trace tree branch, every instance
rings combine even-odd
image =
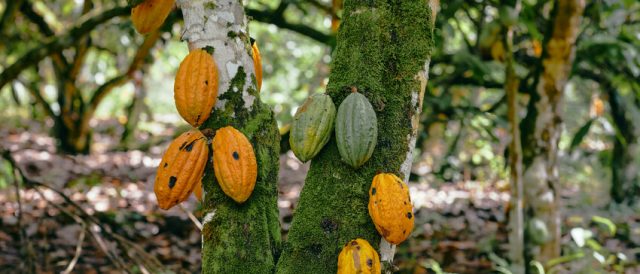
[[[37,63],[54,52],[73,46],[78,39],[85,36],[99,25],[115,17],[128,15],[130,11],[130,7],[116,7],[95,15],[90,15],[73,27],[65,34],[53,37],[44,42],[37,47],[30,50],[26,53],[14,63],[5,69],[0,75],[0,89],[13,80],[25,69]]]
[[[254,20],[259,21],[265,23],[273,24],[283,29],[287,29],[298,33],[308,37],[318,42],[328,45],[333,45],[335,42],[335,36],[324,33],[308,26],[303,24],[296,24],[288,22],[282,15],[283,14],[278,14],[278,10],[259,10],[247,8],[245,10],[248,16],[252,17]]]
[[[6,4],[4,12],[1,17],[0,20],[0,37],[4,31],[5,26],[7,22],[13,21],[13,17],[23,1],[24,0],[14,0],[12,1],[7,1]]]

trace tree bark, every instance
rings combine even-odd
[[[510,269],[513,274],[521,274],[525,273],[524,247],[524,217],[523,213],[524,201],[524,189],[522,179],[522,151],[518,112],[519,111],[518,96],[520,80],[516,74],[513,50],[513,39],[514,33],[513,26],[504,24],[505,64],[505,85],[504,87],[507,99],[507,116],[510,128],[511,140],[509,144],[509,149],[510,187],[509,222],[508,229]],[[511,1],[510,5],[505,7],[512,8],[516,17],[519,12],[521,3],[518,1]],[[512,21],[505,18],[503,21]]]
[[[547,225],[550,238],[542,245],[535,245],[529,237],[525,237],[525,251],[527,262],[535,260],[543,264],[560,255],[560,244],[561,228],[558,173],[557,164],[558,144],[562,129],[562,102],[564,88],[569,78],[574,58],[575,44],[585,3],[581,0],[557,0],[554,4],[553,22],[550,35],[546,41],[543,54],[541,72],[539,76],[535,91],[529,104],[528,113],[523,123],[529,122],[533,127],[523,126],[523,143],[528,145],[523,149],[525,168],[524,178],[526,206],[525,211],[527,221],[537,218]]]
[[[199,48],[211,47],[218,70],[219,80],[218,101],[210,117],[200,129],[216,129],[230,125],[244,133],[252,143],[258,164],[258,176],[255,188],[249,200],[242,204],[238,204],[223,193],[215,179],[212,164],[208,162],[203,182],[204,205],[202,267],[202,273],[273,273],[280,248],[280,231],[277,204],[277,189],[279,145],[279,134],[274,116],[269,106],[262,103],[257,90],[246,18],[241,0],[227,1],[204,0],[200,1],[179,0],[178,4],[182,10],[185,25],[182,39],[188,42],[191,50]]]
[[[616,126],[618,133],[615,139],[611,167],[612,174],[611,197],[617,203],[626,203],[632,205],[640,193],[640,179],[638,176],[638,168],[637,163],[634,158],[637,148],[636,126],[633,121],[627,118],[627,108],[622,97],[609,82],[605,80],[604,83],[600,82],[601,87],[607,92],[613,120]]]
[[[424,90],[426,86],[430,56],[433,45],[432,36],[434,15],[427,2],[422,0],[387,1],[377,0],[346,0],[342,23],[338,34],[333,66],[327,92],[338,106],[354,87],[368,98],[376,110],[379,134],[376,149],[371,159],[359,169],[354,169],[341,162],[334,136],[321,152],[312,161],[282,256],[278,263],[277,273],[335,273],[337,268],[337,256],[344,244],[355,238],[364,238],[375,247],[379,246],[380,238],[371,221],[367,210],[368,192],[372,179],[377,172],[392,172],[408,180]],[[383,242],[384,251],[381,255],[387,269],[391,269],[389,264],[392,260],[394,247]]]

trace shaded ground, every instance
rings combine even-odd
[[[161,212],[157,207],[152,188],[154,173],[163,149],[171,138],[172,132],[167,132],[165,140],[147,151],[116,152],[107,150],[87,156],[72,157],[56,155],[53,140],[45,135],[4,129],[0,131],[3,148],[9,149],[19,166],[29,178],[62,191],[86,212],[104,224],[102,228],[71,217],[82,212],[53,191],[44,187],[20,190],[23,213],[19,219],[15,191],[6,169],[2,173],[4,185],[0,181],[0,273],[24,273],[33,261],[38,273],[61,273],[77,257],[72,273],[120,273],[117,266],[119,259],[126,268],[143,273],[158,264],[177,273],[191,273],[200,271],[200,233],[193,219],[201,217],[199,206],[193,197],[183,207]],[[445,271],[460,273],[493,273],[505,256],[507,203],[509,198],[503,183],[501,188],[474,182],[467,182],[431,187],[425,184],[411,183],[411,190],[416,212],[416,227],[412,238],[399,247],[396,262],[402,273],[432,273],[426,269],[435,259]],[[638,258],[640,239],[640,214],[630,208],[617,208],[612,211],[586,210],[576,202],[577,190],[569,190],[562,194],[566,203],[573,206],[564,212],[566,232],[564,238],[565,254],[583,252],[581,258],[554,268],[559,273],[608,273],[615,273],[616,265],[627,264],[626,273],[640,273],[640,268],[634,268]],[[283,231],[286,235],[308,165],[303,165],[290,154],[281,155],[280,188],[279,205]],[[576,231],[594,234],[581,248],[575,239]],[[612,219],[617,231],[612,233],[607,225],[592,219],[599,215]],[[87,233],[82,233],[84,224],[90,228]],[[600,262],[597,254],[604,257],[605,263]],[[107,254],[106,250],[117,250],[112,254]]]

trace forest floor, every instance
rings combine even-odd
[[[118,266],[144,273],[143,268],[164,267],[176,273],[192,273],[200,271],[200,232],[194,220],[203,216],[198,203],[193,197],[182,206],[166,211],[159,210],[153,192],[153,179],[163,148],[171,138],[171,133],[166,134],[164,141],[151,145],[146,150],[117,151],[108,149],[114,141],[100,134],[93,138],[106,144],[90,155],[66,156],[55,154],[54,140],[42,132],[0,128],[3,149],[7,149],[28,178],[44,185],[34,188],[20,189],[20,204],[17,200],[11,172],[4,164],[0,168],[0,214],[0,273],[22,273],[34,268],[40,273],[61,273],[71,265],[72,273],[121,273]],[[505,183],[456,182],[433,186],[416,183],[410,184],[416,215],[416,225],[412,237],[398,248],[396,263],[401,273],[439,273],[438,268],[451,273],[493,273],[505,266],[507,205],[509,197]],[[567,189],[560,194],[567,209],[563,213],[563,251],[568,255],[553,268],[558,273],[632,273],[640,273],[637,263],[640,252],[640,215],[637,210],[626,208],[604,209],[592,208],[580,203],[578,189]],[[287,233],[308,166],[300,163],[290,152],[280,156],[279,205],[283,236]],[[61,190],[70,202],[54,191]]]

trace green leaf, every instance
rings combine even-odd
[[[537,273],[538,274],[545,274],[544,266],[538,261],[534,260],[533,259],[530,263],[530,265],[536,269]]]
[[[584,138],[588,133],[592,124],[593,124],[594,120],[595,119],[590,119],[586,124],[582,126],[574,136],[570,146],[570,151],[571,151],[580,144],[581,144]]]
[[[609,219],[604,217],[598,216],[593,216],[592,219],[593,222],[598,223],[605,225],[608,229],[611,235],[612,236],[614,236],[616,234],[617,226]]]

